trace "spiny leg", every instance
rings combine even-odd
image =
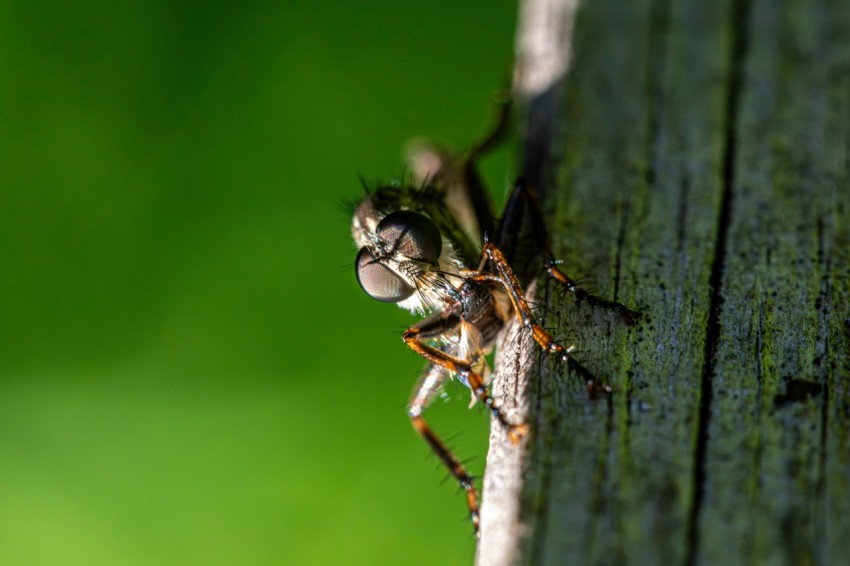
[[[413,350],[433,364],[437,365],[455,374],[462,380],[466,381],[476,398],[481,401],[499,423],[505,427],[512,443],[516,443],[528,433],[528,426],[524,424],[512,424],[508,422],[501,410],[487,390],[483,377],[475,370],[470,362],[462,360],[428,344],[424,340],[435,335],[437,326],[450,323],[451,317],[430,317],[417,325],[406,330],[403,335],[404,342]]]
[[[552,251],[541,208],[538,198],[533,190],[527,183],[524,178],[520,177],[516,180],[503,215],[496,241],[500,249],[517,233],[517,224],[522,217],[523,204],[528,203],[531,223],[537,244],[546,251],[544,265],[546,272],[569,292],[575,295],[579,302],[584,301],[594,307],[599,307],[616,312],[623,323],[629,326],[634,325],[640,318],[640,313],[617,302],[607,300],[592,294],[579,287],[576,282],[560,269]]]
[[[478,272],[466,272],[465,276],[474,281],[481,282],[497,283],[503,287],[509,298],[519,321],[523,327],[530,328],[534,339],[543,350],[556,356],[559,360],[569,363],[571,367],[581,374],[591,394],[595,394],[597,390],[607,393],[611,391],[609,386],[598,383],[595,377],[583,366],[571,358],[570,353],[573,349],[572,345],[565,347],[558,343],[551,334],[537,322],[525,297],[525,293],[501,251],[494,243],[488,241],[483,248],[481,267]],[[482,271],[488,259],[496,272]]]
[[[463,161],[461,166],[463,182],[462,184],[466,191],[472,204],[479,227],[480,234],[492,233],[495,229],[495,220],[487,191],[477,167],[477,163],[479,159],[502,144],[509,135],[510,118],[512,105],[509,97],[497,103],[497,118],[494,126],[485,138],[479,141],[469,152]]]
[[[463,273],[471,280],[484,283],[496,283],[502,286],[507,293],[519,321],[524,327],[531,329],[535,340],[543,350],[555,355],[560,359],[565,362],[573,346],[565,347],[557,343],[553,337],[535,320],[520,284],[502,253],[491,241],[484,245],[482,252],[482,270]],[[496,272],[483,271],[483,265],[489,260]]]
[[[510,131],[511,101],[508,93],[502,93],[496,104],[497,115],[493,125],[485,137],[473,145],[467,152],[454,154],[439,149],[427,141],[418,141],[409,147],[407,159],[415,178],[421,183],[426,184],[433,183],[446,188],[446,202],[457,218],[477,226],[477,232],[473,239],[477,241],[482,233],[491,234],[495,232],[496,221],[491,207],[490,198],[477,167],[478,161],[503,143]]]
[[[445,379],[445,370],[437,365],[430,364],[422,376],[408,405],[408,415],[413,426],[465,491],[470,517],[477,534],[479,527],[480,518],[479,511],[479,497],[473,479],[461,463],[451,452],[445,444],[433,431],[422,416],[422,412],[431,402]]]
[[[509,92],[504,92],[500,94],[500,100],[496,101],[497,116],[495,122],[495,124],[485,137],[474,145],[470,150],[464,161],[464,167],[468,170],[474,170],[477,160],[501,145],[505,141],[509,134],[510,119],[512,106],[512,102]]]

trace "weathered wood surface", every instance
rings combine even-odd
[[[539,281],[537,300],[544,304],[546,324],[577,345],[576,357],[615,388],[610,401],[590,401],[582,385],[533,347],[525,334],[507,340],[499,362],[495,392],[534,428],[526,443],[513,448],[495,425],[486,472],[478,560],[480,564],[850,564],[850,3],[845,0],[745,1],[592,0],[580,6],[573,34],[573,61],[558,104],[558,123],[549,129],[547,173],[527,172],[531,177],[554,179],[545,199],[556,247],[568,273],[590,282],[599,293],[640,308],[647,318],[633,330]]]

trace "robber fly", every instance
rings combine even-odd
[[[524,289],[507,259],[515,244],[517,227],[523,215],[528,214],[535,245],[545,255],[542,259],[546,272],[567,291],[590,304],[615,311],[626,324],[633,325],[638,313],[616,302],[604,300],[582,290],[559,267],[553,255],[536,193],[522,177],[516,180],[501,219],[497,223],[475,165],[477,159],[500,141],[507,127],[508,106],[503,108],[497,129],[465,155],[457,159],[432,149],[421,149],[413,158],[414,181],[410,185],[394,184],[372,190],[355,206],[351,233],[359,249],[355,262],[356,277],[363,290],[375,300],[395,304],[425,318],[402,333],[405,344],[428,361],[406,409],[414,427],[465,491],[470,517],[477,533],[479,522],[479,496],[471,475],[421,416],[447,379],[457,378],[506,430],[512,443],[518,443],[530,430],[525,423],[509,422],[488,390],[490,370],[485,357],[493,348],[499,331],[514,316],[544,350],[578,371],[590,388],[610,392],[608,386],[598,384],[591,373],[569,356],[573,347],[562,345],[537,321],[526,298]]]

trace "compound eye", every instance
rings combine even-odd
[[[394,303],[405,299],[412,295],[415,289],[409,285],[391,270],[379,262],[368,249],[364,247],[358,252],[356,260],[356,274],[358,282],[367,294],[378,301]]]
[[[376,229],[377,236],[392,247],[392,249],[411,259],[436,264],[440,256],[442,247],[442,239],[439,230],[431,220],[424,215],[411,211],[405,210],[391,213],[381,220]]]

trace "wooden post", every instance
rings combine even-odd
[[[610,401],[589,399],[582,383],[534,347],[525,332],[506,337],[497,364],[496,394],[533,428],[530,439],[514,447],[494,424],[484,484],[479,564],[850,564],[850,3],[845,0],[588,0],[551,40],[557,45],[572,28],[570,72],[527,96],[530,116],[524,173],[542,185],[555,248],[567,273],[591,284],[597,293],[639,308],[646,317],[635,329],[626,328],[611,314],[580,305],[541,278],[535,289],[547,325],[577,346],[575,356],[615,389]],[[569,10],[569,0],[536,0],[523,7],[523,22],[536,10]],[[548,103],[535,106],[535,97],[547,96]],[[521,26],[519,45],[530,30]]]

